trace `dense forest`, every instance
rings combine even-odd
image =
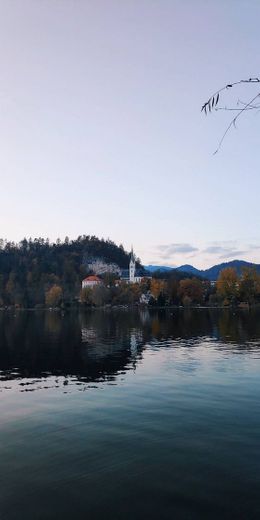
[[[33,307],[46,303],[46,296],[52,287],[60,287],[62,294],[62,301],[69,305],[79,299],[82,280],[87,273],[86,259],[98,257],[109,263],[114,263],[123,269],[128,268],[129,262],[129,255],[122,245],[118,246],[110,240],[100,239],[94,236],[80,236],[75,240],[70,240],[66,237],[64,241],[58,240],[53,244],[47,238],[25,239],[17,243],[0,240],[0,306],[16,305],[23,307]],[[137,260],[137,267],[141,267]]]

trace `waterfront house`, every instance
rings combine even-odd
[[[97,276],[95,275],[91,275],[87,277],[82,281],[82,289],[87,288],[92,288],[96,286],[100,285],[103,283],[101,279]]]

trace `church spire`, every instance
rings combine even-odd
[[[134,256],[133,249],[133,245],[131,245],[131,250],[130,261],[134,262],[135,261]]]
[[[130,283],[134,283],[135,281],[135,260],[133,250],[133,245],[131,248],[131,252],[129,266],[129,279]]]

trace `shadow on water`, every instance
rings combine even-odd
[[[145,309],[130,312],[122,310],[116,310],[61,314],[57,312],[21,312],[14,315],[7,313],[0,313],[0,380],[5,381],[23,378],[38,378],[52,376],[76,377],[81,382],[113,381],[123,371],[135,368],[142,357],[143,349],[155,346],[160,349],[160,342],[174,341],[174,347],[178,347],[178,340],[185,341],[187,346],[194,346],[195,340],[207,337],[231,348],[233,344],[242,349],[249,349],[260,336],[260,310],[240,311],[203,309],[150,311]]]

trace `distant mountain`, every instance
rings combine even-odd
[[[203,271],[199,270],[191,265],[187,264],[186,264],[177,268],[177,270],[183,272],[193,274],[195,276],[202,276],[201,273]]]
[[[228,262],[219,264],[212,267],[203,271],[201,271],[201,276],[202,276],[212,281],[217,280],[217,279],[219,275],[222,270],[228,267],[231,267],[236,269],[238,275],[241,275],[242,271],[242,268],[245,267],[255,268],[258,273],[260,274],[260,265],[248,262],[241,260],[233,260]]]
[[[194,276],[197,276],[213,281],[217,280],[220,273],[224,268],[231,267],[236,269],[238,275],[241,275],[243,267],[248,267],[255,268],[260,275],[260,264],[251,263],[241,260],[233,260],[231,261],[215,265],[205,270],[200,270],[188,264],[175,268],[170,268],[166,266],[146,266],[145,268],[152,273],[156,271],[167,272],[171,270],[174,271],[182,272],[186,274],[190,274]]]
[[[164,272],[173,270],[174,268],[167,266],[166,266],[148,265],[143,267],[151,273],[158,271]]]

